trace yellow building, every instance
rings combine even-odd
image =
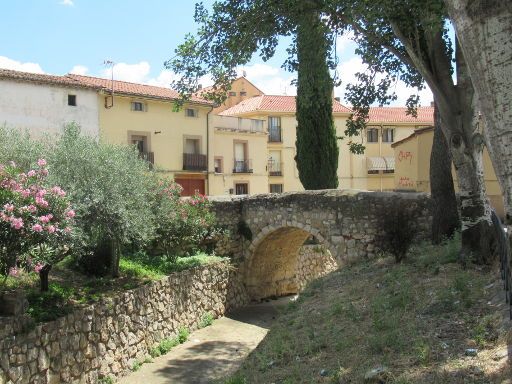
[[[398,190],[405,190],[423,192],[430,192],[430,156],[432,147],[434,130],[433,126],[415,130],[411,135],[393,144],[394,153],[396,165],[395,180],[395,188]],[[486,185],[487,194],[490,200],[491,204],[496,210],[499,216],[503,218],[504,214],[504,209],[502,193],[489,156],[487,150],[484,149],[483,157],[484,173],[484,178]],[[455,190],[459,190],[455,171],[453,169],[452,173],[454,178]]]
[[[82,83],[100,88],[98,100],[99,106],[100,138],[111,143],[136,145],[141,156],[154,164],[156,169],[173,178],[184,187],[183,195],[190,195],[196,192],[208,194],[207,176],[208,166],[208,114],[213,108],[212,104],[194,96],[179,112],[173,111],[173,102],[180,97],[177,92],[168,88],[158,87],[86,76],[68,75]]]
[[[209,125],[212,139],[210,143],[211,148],[209,152],[210,156],[209,161],[210,166],[209,175],[211,195],[244,194],[268,193],[268,177],[266,159],[267,137],[266,120],[248,119],[229,116],[210,115]]]
[[[268,177],[268,183],[266,187],[266,192],[277,192],[299,191],[304,189],[300,181],[294,158],[296,154],[295,142],[297,121],[295,116],[296,110],[296,96],[289,96],[261,95],[243,101],[221,112],[220,116],[231,116],[262,120],[266,122],[268,131],[266,151],[258,153],[258,157],[266,162],[266,170]],[[346,121],[350,114],[350,110],[335,100],[333,106],[333,115],[338,136],[345,130]],[[340,156],[340,168],[342,161]]]
[[[257,96],[263,95],[263,92],[252,83],[244,76],[240,76],[231,83],[231,87],[226,95],[226,99],[221,105],[217,106],[213,109],[212,113],[216,115],[225,110],[234,106],[247,99]],[[197,93],[200,97],[203,94],[213,90],[213,87],[204,87]]]
[[[433,107],[417,107],[417,118],[406,114],[407,109],[402,107],[371,107],[369,113],[366,131],[358,138],[353,141],[359,140],[365,147],[364,155],[357,155],[350,152],[344,142],[340,142],[340,188],[348,188],[378,191],[392,190],[396,187],[394,182],[395,164],[395,158],[392,144],[410,135],[416,128],[433,125]]]

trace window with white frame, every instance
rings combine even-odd
[[[382,134],[382,141],[387,143],[391,143],[394,142],[394,128],[384,128]]]
[[[378,141],[378,129],[376,128],[368,128],[367,131],[367,142],[370,143],[377,143]]]
[[[198,117],[198,110],[193,108],[187,108],[186,107],[185,112],[186,117]]]
[[[131,102],[131,109],[132,111],[143,112],[147,110],[145,103],[138,101],[135,101]]]
[[[283,184],[270,184],[270,193],[282,193],[283,191]]]

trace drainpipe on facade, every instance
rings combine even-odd
[[[206,191],[206,195],[209,196],[210,186],[210,162],[209,155],[210,151],[209,144],[210,146],[209,137],[209,117],[211,112],[212,112],[214,108],[212,105],[211,110],[207,112],[207,116],[206,121],[207,119],[206,130],[206,142],[207,146],[206,150],[207,160],[207,180]]]
[[[379,150],[379,157],[383,157],[382,154],[382,150],[383,132],[383,124],[380,125]],[[383,190],[383,176],[384,172],[383,170],[381,174],[379,170],[380,182],[380,189],[381,193]]]

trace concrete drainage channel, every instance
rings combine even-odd
[[[257,304],[251,304],[215,321],[212,325],[198,330],[192,333],[188,341],[174,348],[168,353],[155,359],[152,363],[145,363],[139,370],[119,379],[118,384],[206,384],[214,380],[222,378],[235,371],[251,351],[255,349],[267,333],[277,314],[277,308],[285,305],[294,299],[294,295],[273,300]]]

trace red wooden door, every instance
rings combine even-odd
[[[183,187],[183,189],[181,193],[182,196],[191,196],[197,193],[205,195],[205,181],[202,179],[192,179],[178,178],[174,180]]]

